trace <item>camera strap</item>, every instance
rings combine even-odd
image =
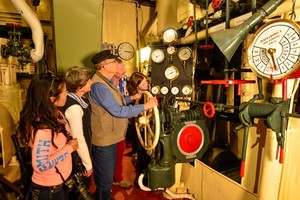
[[[64,183],[65,183],[65,180],[60,172],[56,166],[55,167],[56,171],[60,176]]]

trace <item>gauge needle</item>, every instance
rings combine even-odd
[[[276,51],[277,50],[273,48],[269,48],[268,51],[268,52],[271,56],[274,67],[275,70],[277,70],[277,67],[275,61],[274,54]]]

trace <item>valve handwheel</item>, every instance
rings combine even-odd
[[[212,118],[215,114],[215,108],[212,102],[205,102],[203,106],[203,111],[205,116],[209,118]]]
[[[149,150],[151,150],[155,148],[158,142],[160,130],[160,123],[159,114],[157,106],[154,106],[153,109],[148,110],[143,112],[136,117],[135,118],[135,125],[137,133],[138,138],[140,142],[144,149]],[[145,103],[148,98],[149,98],[153,97],[151,93],[147,91],[142,91],[140,93],[144,99]],[[154,127],[155,127],[155,131],[154,133],[152,129]],[[136,104],[138,104],[138,101],[136,101]],[[143,138],[142,136],[141,134],[143,134]]]

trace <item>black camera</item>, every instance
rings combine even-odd
[[[69,196],[75,197],[79,200],[92,200],[94,199],[90,193],[88,189],[84,183],[82,179],[82,173],[76,173],[73,175],[67,180],[65,182],[66,189],[68,190]]]

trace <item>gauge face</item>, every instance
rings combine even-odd
[[[161,63],[164,59],[165,58],[165,54],[164,54],[163,50],[159,49],[155,49],[151,54],[151,58],[153,62],[157,63]]]
[[[160,91],[161,93],[161,94],[165,95],[169,92],[169,88],[165,86],[163,86]]]
[[[192,89],[191,86],[187,85],[185,85],[182,89],[182,93],[185,95],[190,95],[192,93]]]
[[[179,88],[175,86],[171,88],[171,92],[173,95],[177,95],[179,92]]]
[[[163,35],[163,39],[164,43],[169,44],[173,43],[177,41],[178,37],[177,33],[175,29],[169,28],[171,29],[166,29],[168,30],[164,31]]]
[[[173,46],[169,46],[167,49],[167,53],[170,55],[174,55],[176,52],[176,48]]]
[[[183,47],[181,48],[180,48],[178,52],[178,56],[180,60],[185,61],[190,60],[188,59],[192,58],[192,50],[188,47]]]
[[[174,66],[171,66],[167,67],[164,73],[165,77],[169,80],[174,80],[178,77],[179,73],[178,69]]]
[[[124,42],[120,44],[117,48],[117,52],[120,58],[122,58],[124,60],[129,60],[133,58],[134,56],[135,51],[133,45],[131,45],[131,44],[127,42]]]
[[[258,76],[264,78],[271,78],[275,80],[281,79],[286,77],[297,70],[299,67],[300,43],[300,35],[299,37],[300,30],[297,24],[288,20],[280,19],[278,20],[274,20],[269,22],[264,25],[254,34],[253,39],[248,49],[249,64],[254,73]]]
[[[155,95],[159,94],[160,92],[160,87],[157,85],[153,86],[151,89],[151,93]]]

